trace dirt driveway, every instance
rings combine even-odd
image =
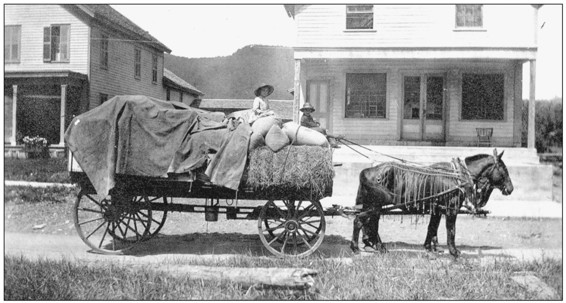
[[[57,215],[42,229],[33,229],[34,223],[33,218],[25,218],[25,212],[15,212],[7,207],[5,217],[9,217],[5,224],[5,255],[25,255],[31,258],[78,259],[97,260],[108,259],[120,262],[159,262],[167,258],[216,258],[237,255],[272,256],[263,247],[257,234],[257,221],[241,220],[227,220],[220,215],[218,222],[205,222],[203,214],[170,213],[160,235],[133,248],[125,256],[107,256],[89,253],[88,248],[76,234],[70,214],[71,206],[66,204],[60,212],[51,210],[50,214]],[[464,258],[491,257],[513,258],[529,260],[543,256],[562,259],[562,219],[477,218],[463,215],[458,218],[456,237],[456,243]],[[426,233],[428,216],[387,216],[382,219],[380,226],[380,235],[392,254],[398,251],[414,251],[416,255],[424,252],[422,246]],[[323,244],[315,254],[327,258],[353,257],[348,245],[352,229],[352,222],[348,219],[340,217],[327,217],[327,231]],[[439,232],[440,247],[445,249],[444,257],[448,255],[446,247],[446,231],[442,222]]]

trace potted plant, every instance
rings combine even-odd
[[[23,144],[24,146],[23,151],[27,153],[28,158],[45,158],[49,155],[47,145],[48,147],[48,143],[46,139],[42,137],[36,136],[35,137],[25,136],[23,139]]]

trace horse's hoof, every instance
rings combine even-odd
[[[365,246],[364,249],[365,252],[371,253],[375,253],[378,251],[371,246]]]
[[[384,245],[381,245],[379,248],[379,252],[382,253],[388,253],[388,251]]]
[[[450,254],[456,259],[461,255],[461,252],[457,249],[452,249],[454,250],[450,250]]]

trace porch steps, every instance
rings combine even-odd
[[[396,160],[384,155],[390,156],[421,164],[429,164],[449,161],[456,156],[462,158],[478,154],[493,154],[493,147],[469,147],[425,146],[363,146],[383,154],[373,153],[359,147],[352,147],[372,159],[370,160],[342,145],[340,149],[335,149],[333,155],[333,162],[342,164],[334,168],[335,172],[333,196],[342,196],[351,198],[356,196],[359,180],[359,174],[364,168],[371,167],[373,162],[379,163]],[[552,181],[553,169],[551,165],[541,164],[535,149],[501,147],[497,148],[498,153],[505,151],[503,159],[507,167],[514,186],[514,192],[509,196],[503,196],[497,189],[491,196],[491,201],[552,201]]]

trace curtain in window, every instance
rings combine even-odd
[[[483,27],[482,5],[456,5],[456,27]]]
[[[378,74],[346,74],[346,118],[386,118],[386,73],[380,73]]]

